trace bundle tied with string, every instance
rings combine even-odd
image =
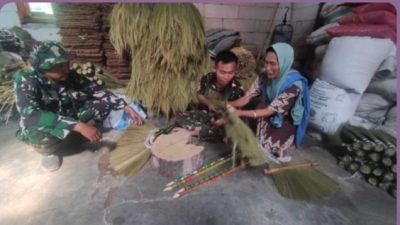
[[[196,85],[201,75],[206,72],[209,61],[204,27],[201,15],[195,6],[189,3],[159,4],[115,4],[110,19],[110,39],[118,52],[121,56],[126,49],[131,55],[131,77],[126,91],[126,95],[143,101],[146,106],[158,113],[169,115],[185,110],[190,102],[194,100]]]

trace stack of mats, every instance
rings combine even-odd
[[[81,3],[77,4],[59,3],[53,3],[52,5],[57,25],[60,29],[61,40],[64,47],[68,49],[73,55],[73,62],[90,62],[100,64],[104,64],[104,54],[102,50],[103,36],[101,33],[101,5],[97,4]]]

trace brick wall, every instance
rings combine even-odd
[[[292,42],[296,50],[297,59],[306,57],[306,50],[305,38],[312,30],[314,24],[314,20],[318,9],[318,3],[281,3],[276,16],[272,19],[274,10],[278,3],[249,3],[233,4],[223,3],[219,4],[215,3],[195,3],[195,4],[204,18],[206,29],[221,27],[232,29],[240,31],[243,41],[243,45],[257,55],[258,51],[265,48],[263,44],[268,34],[273,31],[274,26],[281,23],[287,6],[292,7],[288,15],[288,21],[294,28],[294,32]],[[10,27],[13,25],[20,25],[16,10],[15,3],[8,3],[1,8],[0,12],[0,27]],[[44,39],[41,36],[39,40]],[[270,42],[268,38],[267,44]]]
[[[264,45],[266,38],[273,30],[274,26],[281,23],[286,11],[285,7],[292,7],[288,14],[288,21],[294,28],[292,43],[296,50],[297,59],[306,57],[305,52],[306,47],[305,40],[306,36],[311,32],[313,27],[318,8],[318,3],[280,3],[275,19],[273,15],[278,3],[249,3],[235,4],[197,3],[195,4],[204,18],[206,29],[221,27],[236,30],[241,32],[242,44],[256,55],[260,49],[265,49],[269,43],[269,39],[267,39],[267,44]]]

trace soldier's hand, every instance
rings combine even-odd
[[[132,109],[131,107],[127,106],[126,105],[125,110],[128,114],[134,123],[135,124],[139,126],[143,124],[143,121],[139,114]]]
[[[224,118],[222,118],[217,120],[216,121],[213,117],[210,122],[214,125],[217,126],[221,126],[225,124],[226,122]]]
[[[216,112],[216,108],[213,104],[209,104],[208,107],[209,111],[214,112]]]
[[[79,122],[75,125],[74,130],[75,131],[76,131],[83,135],[86,138],[91,142],[95,142],[99,141],[102,137],[102,133],[95,127],[89,124]]]

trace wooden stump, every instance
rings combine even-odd
[[[159,173],[164,176],[168,177],[173,178],[187,174],[198,168],[202,166],[204,159],[203,146],[199,146],[189,143],[191,139],[191,136],[188,130],[182,129],[177,130],[167,135],[160,135],[151,146],[152,157],[151,161],[153,166],[158,169]]]

